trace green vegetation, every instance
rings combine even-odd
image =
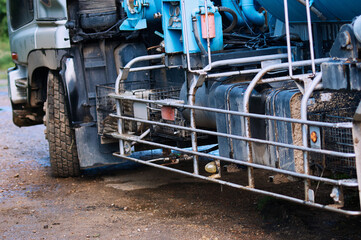
[[[6,77],[6,70],[10,67],[14,66],[13,61],[12,63],[11,55],[8,38],[7,18],[6,17],[6,0],[0,0],[0,79],[5,79]]]
[[[10,49],[8,40],[7,39],[3,39],[5,40],[0,41],[0,79],[5,79],[6,77],[6,73],[7,69],[14,66],[14,63],[12,62]]]
[[[0,0],[0,39],[3,40],[8,38],[7,17],[6,19],[6,0]]]

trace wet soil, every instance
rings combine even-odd
[[[12,124],[10,104],[7,98],[7,89],[2,80],[0,83],[0,239],[197,239],[350,239],[361,239],[361,217],[351,217],[302,206],[227,187],[190,178],[156,169],[145,167],[125,171],[112,168],[85,171],[80,178],[57,179],[50,176],[48,148],[43,132],[45,127],[41,126],[18,128]],[[282,184],[274,185],[274,189],[281,188]],[[242,171],[236,174],[246,175],[246,171]]]

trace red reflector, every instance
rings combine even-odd
[[[175,119],[175,109],[171,107],[168,107],[165,106],[161,107],[161,113],[162,119],[170,121],[174,121]]]
[[[317,133],[314,131],[311,133],[311,139],[313,143],[316,143],[318,139]]]
[[[12,54],[12,59],[14,60],[18,60],[18,54],[14,52]]]

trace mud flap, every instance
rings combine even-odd
[[[81,168],[89,168],[115,164],[119,165],[118,169],[124,167],[124,169],[135,167],[135,163],[121,159],[112,155],[113,152],[119,151],[119,147],[118,143],[112,144],[100,144],[100,138],[98,135],[96,126],[83,126],[75,129],[76,141],[77,142],[78,156]]]

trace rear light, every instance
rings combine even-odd
[[[18,54],[14,52],[10,55],[12,56],[12,60],[17,61],[18,59]]]

